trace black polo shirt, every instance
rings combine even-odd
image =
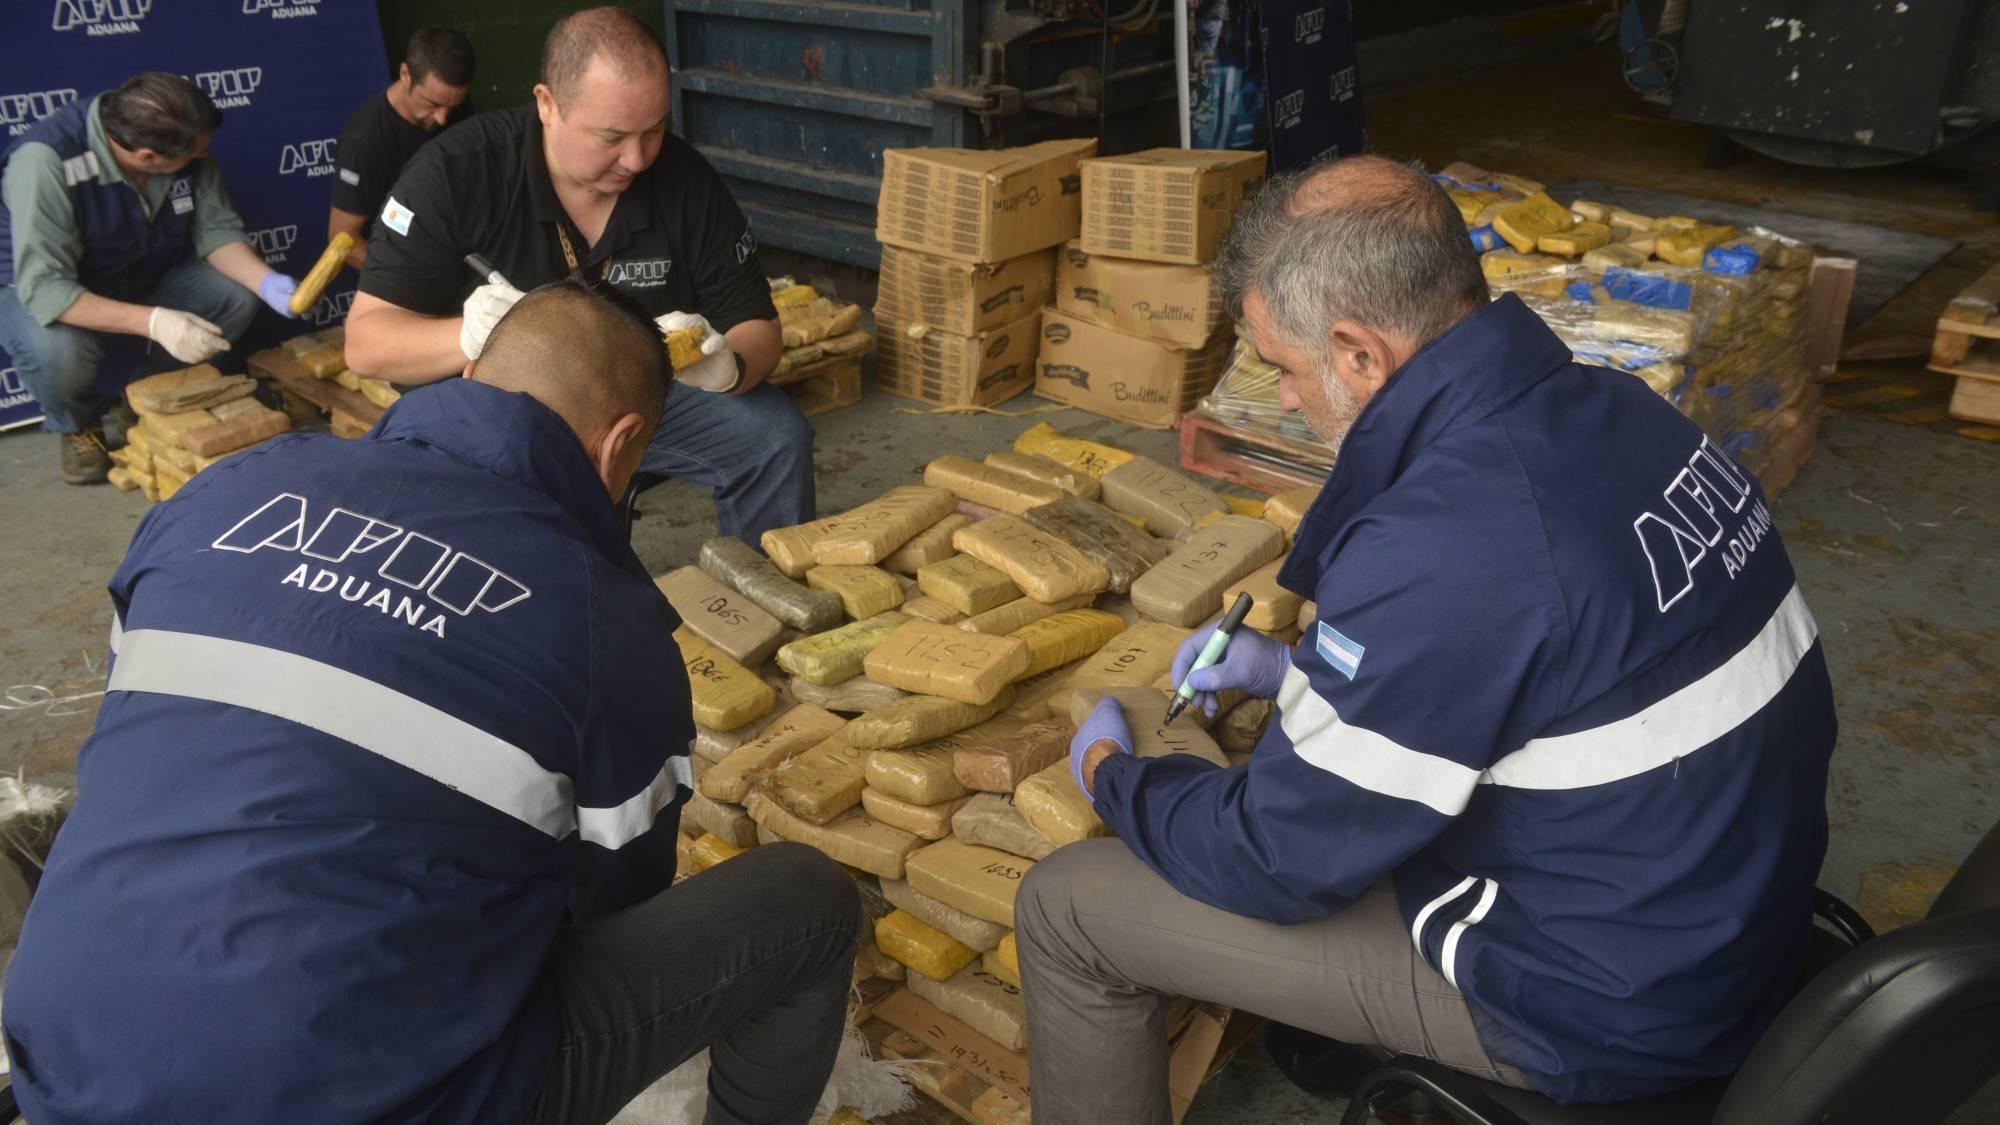
[[[699,312],[720,332],[746,321],[771,319],[776,315],[749,226],[722,179],[699,153],[676,136],[665,136],[658,159],[620,195],[598,243],[587,247],[555,195],[542,148],[542,128],[531,106],[478,115],[424,147],[396,180],[372,233],[359,290],[411,311],[436,316],[456,315],[478,281],[462,260],[476,250],[512,283],[525,291],[568,274],[559,225],[586,274],[604,277],[656,316],[673,311]]]
[[[336,159],[337,173],[332,189],[331,207],[372,219],[379,211],[402,169],[421,147],[440,133],[426,130],[405,120],[390,103],[385,91],[379,91],[363,102],[350,116],[339,134]]]

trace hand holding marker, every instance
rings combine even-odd
[[[1198,694],[1190,681],[1195,672],[1208,668],[1222,661],[1234,634],[1241,625],[1253,605],[1253,597],[1247,591],[1240,593],[1228,612],[1210,636],[1179,685],[1168,706],[1164,722],[1170,724]]]

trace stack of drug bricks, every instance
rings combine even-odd
[[[796,282],[792,277],[767,278],[781,327],[783,354],[768,381],[785,389],[806,416],[814,416],[858,402],[861,391],[861,362],[873,343],[872,335],[859,328],[862,307],[821,295],[813,286]]]
[[[323,416],[330,422],[331,433],[344,438],[359,438],[370,430],[386,408],[400,398],[400,391],[384,380],[360,376],[348,368],[344,355],[344,328],[336,327],[293,338],[276,347],[253,354],[248,362],[251,375],[271,381],[283,396],[287,412],[299,424]]]
[[[883,247],[875,314],[880,339],[876,383],[886,393],[942,407],[986,407],[1008,400],[1033,385],[1041,311],[1053,292],[1056,246],[1077,237],[1081,228],[1080,162],[1095,153],[1095,140],[1068,140],[1000,150],[918,148],[885,150],[876,235]]]
[[[901,984],[870,1011],[920,1039],[939,1013],[985,1059],[1011,1060],[973,1093],[922,1086],[947,1105],[983,1099],[978,1121],[1026,1121],[1024,1052],[1030,1049],[1014,934],[1014,896],[1028,870],[1060,846],[1109,833],[1071,777],[1066,751],[1077,724],[1106,693],[1123,701],[1140,755],[1191,754],[1221,766],[1247,761],[1272,713],[1269,701],[1229,699],[1214,721],[1195,707],[1165,725],[1170,665],[1179,643],[1244,589],[1257,599],[1250,626],[1293,642],[1311,608],[1275,581],[1311,489],[1252,503],[1226,497],[1148,459],[1037,426],[983,461],[948,455],[926,465],[922,479],[841,514],[765,534],[761,553],[732,538],[708,540],[697,561],[657,580],[685,622],[678,634],[694,702],[696,792],[683,811],[684,871],[701,871],[760,843],[790,839],[819,849],[857,873],[875,914],[857,975]]]
[[[109,453],[114,463],[108,479],[121,490],[140,490],[151,502],[169,499],[193,476],[228,456],[291,429],[286,413],[269,408],[252,396],[256,381],[242,375],[225,375],[212,365],[203,364],[138,379],[126,387],[125,398],[141,421],[127,430],[126,445]]]
[[[1056,305],[1045,313],[1034,389],[1044,397],[1144,427],[1170,430],[1212,388],[1228,364],[1231,342],[1219,292],[1206,268],[1216,255],[1240,205],[1265,175],[1265,153],[1163,148],[1082,162],[1082,231],[1058,256]]]
[[[1811,247],[1771,231],[1706,224],[1686,216],[1651,216],[1583,198],[1560,204],[1538,181],[1457,162],[1435,174],[1459,210],[1495,297],[1516,292],[1572,349],[1581,361],[1637,376],[1696,422],[1730,454],[1761,477],[1769,493],[1783,489],[1812,450],[1823,408],[1807,368],[1807,291],[1815,253]],[[1201,415],[1269,447],[1263,451],[1283,460],[1285,444],[1313,440],[1289,429],[1276,404],[1276,382],[1245,340],[1230,371],[1201,408]],[[1192,450],[1183,454],[1184,466],[1211,471]]]

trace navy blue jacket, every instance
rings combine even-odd
[[[602,485],[566,424],[529,397],[458,379],[404,397],[364,441],[287,435],[209,469],[147,515],[110,587],[117,617],[108,694],[79,764],[79,803],[57,839],[6,981],[4,1019],[21,1105],[38,1122],[490,1122],[522,1120],[552,1057],[559,1013],[541,968],[559,924],[625,908],[668,886],[692,729],[685,675],[671,632],[679,622],[632,553]]]
[[[1573,362],[1566,345],[1510,295],[1474,314],[1414,356],[1364,408],[1300,529],[1279,581],[1317,601],[1318,619],[1294,649],[1273,722],[1247,766],[1222,771],[1188,757],[1108,759],[1096,776],[1096,809],[1141,858],[1186,894],[1235,913],[1289,924],[1332,915],[1391,873],[1416,948],[1471,1001],[1487,1051],[1562,1102],[1636,1099],[1736,1069],[1795,986],[1826,836],[1825,785],[1837,728],[1823,652],[1758,484],[1637,378]]]
[[[62,160],[83,249],[76,281],[91,292],[115,300],[130,300],[152,289],[170,268],[194,256],[196,221],[195,208],[164,205],[149,219],[139,194],[128,183],[100,183],[96,156],[89,144],[90,114],[102,99],[73,102],[38,122],[0,151],[0,170],[4,170],[7,155],[22,144],[38,142],[50,146]],[[0,205],[0,286],[15,282],[11,214]],[[200,166],[197,160],[173,175],[167,197],[191,199]]]

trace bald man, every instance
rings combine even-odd
[[[496,321],[523,290],[577,271],[605,280],[669,326],[701,324],[710,329],[702,359],[677,372],[670,409],[642,461],[644,472],[698,483],[714,490],[720,534],[756,543],[764,531],[809,521],[815,513],[812,428],[785,391],[764,382],[782,356],[779,326],[750,226],[725,183],[698,150],[669,131],[669,68],[658,38],[626,8],[596,8],[567,15],[547,35],[534,105],[479,115],[424,146],[399,175],[371,235],[367,262],[347,325],[347,358],[356,371],[404,383],[425,383],[454,376],[482,347]],[[481,254],[505,280],[476,278],[463,263],[467,253]]]
[[[567,280],[521,298],[461,378],[405,396],[363,441],[290,434],[213,467],[147,515],[111,584],[113,664],[103,707],[79,761],[81,799],[54,848],[6,981],[5,1032],[19,1102],[35,1122],[601,1123],[671,1067],[712,1043],[710,1122],[806,1122],[825,1083],[840,1036],[860,919],[855,885],[828,859],[799,845],[770,845],[669,890],[693,729],[672,611],[631,552],[613,508],[659,419],[667,370],[654,327],[614,291]]]
[[[1209,629],[1188,638],[1170,671],[1211,715],[1225,690],[1275,701],[1275,714],[1246,765],[1221,770],[1188,755],[1135,758],[1129,720],[1114,699],[1097,707],[1071,744],[1073,775],[1117,839],[1083,841],[1035,865],[1014,905],[1030,1024],[1036,1125],[1169,1122],[1164,997],[1177,994],[1229,1004],[1330,1039],[1415,1055],[1566,1103],[1633,1101],[1735,1072],[1800,980],[1826,829],[1825,784],[1837,727],[1823,649],[1756,480],[1637,377],[1583,364],[1517,295],[1492,301],[1457,208],[1429,176],[1379,157],[1354,157],[1269,183],[1237,222],[1213,271],[1235,317],[1280,376],[1280,401],[1341,447],[1333,473],[1297,529],[1279,584],[1314,603],[1317,617],[1294,646],[1241,628],[1218,665],[1189,674]]]

